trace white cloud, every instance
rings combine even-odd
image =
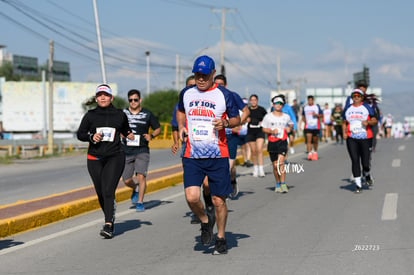
[[[373,44],[371,49],[369,49],[371,53],[371,57],[374,58],[378,57],[395,59],[396,58],[401,58],[412,61],[414,60],[414,48],[402,47],[401,45],[395,44],[391,42],[381,38],[377,38],[373,40],[372,44]]]
[[[402,75],[401,68],[399,65],[400,64],[384,64],[380,66],[376,69],[376,73],[389,77],[387,78],[391,78],[402,79]]]

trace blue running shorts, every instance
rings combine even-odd
[[[228,134],[230,135],[226,135],[227,142],[229,153],[229,158],[233,160],[236,158],[237,153],[237,149],[239,142],[239,136],[236,134]]]
[[[200,159],[182,158],[183,170],[184,188],[192,186],[201,186],[203,182],[204,177],[207,176],[211,195],[219,196],[223,197],[227,197],[232,191],[229,168],[229,158],[212,158]]]

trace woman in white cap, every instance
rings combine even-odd
[[[105,218],[105,224],[99,234],[108,240],[113,237],[115,216],[115,191],[124,168],[125,158],[124,152],[121,146],[120,134],[125,135],[128,139],[133,140],[134,136],[129,126],[128,119],[123,111],[115,108],[112,104],[113,98],[110,85],[102,84],[97,87],[95,95],[95,100],[97,104],[96,108],[88,111],[83,117],[77,133],[77,138],[81,141],[89,142],[87,157],[87,167],[95,188],[102,211],[103,210]]]
[[[345,108],[343,114],[344,123],[342,124],[344,136],[346,140],[348,152],[350,156],[352,164],[352,172],[356,186],[355,193],[360,193],[362,188],[361,177],[361,163],[362,165],[363,175],[369,187],[371,187],[373,183],[373,179],[370,173],[370,161],[373,133],[370,127],[377,124],[374,111],[368,104],[363,102],[364,92],[359,89],[354,89],[351,95],[353,103]]]
[[[268,145],[267,149],[273,166],[273,171],[276,181],[275,192],[280,193],[288,193],[288,188],[285,182],[285,176],[286,174],[284,165],[288,149],[288,134],[293,128],[293,122],[288,114],[283,113],[282,109],[286,102],[284,97],[280,96],[274,96],[271,101],[273,105],[273,112],[266,114],[262,122],[262,131],[268,135]]]

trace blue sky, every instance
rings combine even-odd
[[[384,95],[413,92],[414,82],[414,46],[412,34],[414,2],[407,0],[381,1],[361,0],[336,1],[320,0],[311,1],[303,0],[291,1],[259,0],[255,1],[231,0],[227,1],[171,0],[97,0],[106,67],[107,81],[117,83],[121,94],[134,87],[146,92],[146,69],[145,52],[150,51],[151,90],[175,88],[175,74],[176,55],[179,55],[183,78],[191,73],[190,68],[196,55],[207,54],[214,58],[218,67],[220,60],[220,39],[221,9],[227,8],[224,50],[226,70],[230,89],[237,91],[242,95],[258,93],[262,104],[267,104],[269,91],[276,88],[276,61],[279,54],[281,62],[281,88],[292,88],[293,82],[299,81],[303,92],[306,87],[345,87],[347,82],[352,80],[353,73],[361,71],[365,63],[370,69],[372,87],[381,87]],[[50,0],[0,0],[0,44],[7,46],[8,53],[38,57],[40,64],[45,63],[48,56],[49,39],[55,40],[55,59],[70,62],[73,81],[102,81],[94,19],[92,0],[72,0],[68,1]],[[18,25],[14,20],[25,26]]]

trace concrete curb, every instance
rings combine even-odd
[[[71,217],[90,211],[96,210],[100,208],[96,195],[76,200],[56,206],[46,208],[11,218],[0,220],[0,238],[2,238],[52,223],[67,218]],[[147,186],[146,193],[150,193],[155,192],[161,189],[176,185],[182,183],[183,172],[180,172],[148,181]],[[127,187],[123,187],[116,190],[116,200],[119,202],[130,199],[131,189]],[[236,164],[239,165],[243,163],[243,156],[236,157]],[[299,143],[304,142],[304,138],[299,138],[295,140],[295,145]],[[265,151],[263,155],[267,155],[267,151]]]

